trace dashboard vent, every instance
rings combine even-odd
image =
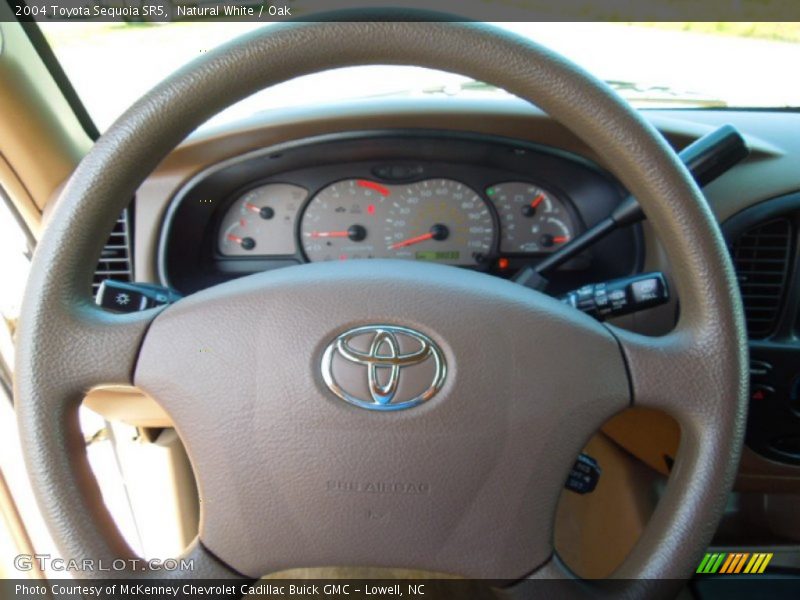
[[[130,236],[130,209],[125,209],[118,219],[104,247],[93,277],[92,288],[93,296],[97,293],[99,286],[104,280],[109,279],[124,281],[132,281],[132,268]]]
[[[733,243],[732,253],[743,300],[748,331],[751,338],[763,338],[772,333],[776,327],[787,281],[790,257],[792,225],[787,218],[778,218],[752,227],[740,235]]]

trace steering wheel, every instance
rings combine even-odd
[[[585,589],[553,553],[554,514],[568,471],[584,444],[608,418],[631,405],[657,408],[675,416],[682,430],[681,445],[666,491],[642,537],[614,576],[623,580],[688,578],[716,528],[736,471],[746,417],[746,338],[734,273],[714,217],[684,167],[658,133],[608,87],[563,58],[527,40],[485,25],[441,22],[330,22],[277,25],[246,35],[195,60],[141,98],[98,140],[65,187],[34,257],[19,328],[16,391],[18,417],[28,470],[46,521],[64,556],[108,561],[132,555],[113,524],[89,468],[76,414],[86,390],[101,384],[134,384],[155,398],[172,417],[195,469],[201,501],[201,531],[185,557],[194,559],[193,570],[115,572],[124,577],[256,577],[289,567],[343,565],[404,567],[512,582],[532,578],[560,579],[569,593]],[[105,236],[146,175],[197,126],[229,105],[261,89],[298,76],[338,67],[367,64],[415,65],[451,71],[494,84],[541,107],[596,151],[644,208],[668,255],[682,303],[677,327],[666,336],[648,337],[599,323],[545,295],[484,274],[438,265],[376,260],[303,265],[246,277],[199,292],[166,308],[125,315],[105,313],[89,298],[90,278]],[[338,398],[323,376],[322,360],[335,339],[360,326],[376,333],[378,350],[360,348],[365,358],[413,356],[429,341],[446,371],[435,392],[406,410],[372,411]],[[353,364],[336,376],[366,388],[368,364]],[[389,401],[385,373],[365,401]],[[407,329],[419,344],[391,341]],[[645,591],[651,597],[671,590],[662,583]],[[358,339],[345,336],[354,355],[359,355]],[[408,389],[426,377],[409,375]],[[510,585],[524,595],[534,589]]]

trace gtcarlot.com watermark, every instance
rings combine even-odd
[[[57,557],[53,557],[49,554],[21,554],[14,557],[14,567],[20,571],[30,571],[36,568],[43,571],[56,572],[95,572],[104,571],[108,572],[137,571],[194,571],[194,559],[185,558],[175,559],[151,559],[131,558],[125,559],[119,558],[109,561],[97,559],[65,559]]]

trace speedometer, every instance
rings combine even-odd
[[[397,189],[388,203],[385,239],[387,252],[390,257],[431,261],[447,264],[474,266],[483,262],[491,251],[495,236],[495,225],[489,208],[485,202],[474,190],[459,182],[448,179],[429,179]]]
[[[411,184],[386,186],[366,179],[348,179],[326,186],[310,201],[302,218],[300,232],[303,250],[310,261],[340,260],[378,258],[394,258],[429,261],[462,266],[475,266],[483,262],[492,252],[496,238],[496,226],[490,207],[476,192],[466,185],[451,179],[430,179]]]

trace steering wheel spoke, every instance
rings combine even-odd
[[[626,362],[631,385],[632,403],[637,406],[658,409],[670,413],[681,412],[684,408],[683,403],[685,399],[694,397],[688,390],[699,381],[693,368],[702,368],[703,362],[691,359],[694,345],[690,336],[679,332],[674,332],[658,337],[650,337],[611,326],[609,328],[619,340],[622,352]]]
[[[660,410],[674,417],[682,424],[708,423],[721,417],[721,413],[728,408],[720,396],[726,393],[725,381],[738,380],[746,386],[745,374],[740,368],[742,358],[740,345],[720,346],[716,327],[689,329],[681,323],[672,333],[657,337],[652,337],[610,326],[609,328],[618,340],[625,358],[631,384],[632,404]],[[716,368],[709,368],[711,363]]]
[[[23,318],[35,320],[33,324],[27,322],[22,325],[40,327],[48,333],[36,342],[42,347],[31,349],[32,368],[36,374],[52,374],[53,387],[44,397],[43,401],[55,403],[73,401],[93,387],[106,384],[132,384],[132,376],[141,344],[147,329],[161,309],[155,309],[127,314],[114,314],[89,304],[80,304],[68,310],[45,300],[39,300],[42,309],[34,314],[28,313]],[[68,357],[70,364],[68,369],[63,369],[63,360]],[[21,385],[27,384],[23,376]],[[19,351],[25,351],[24,345]]]
[[[39,452],[26,455],[28,471],[35,473],[47,496],[41,503],[47,520],[71,534],[60,542],[64,558],[86,559],[95,565],[116,566],[104,573],[107,577],[172,579],[179,578],[225,578],[241,576],[210,553],[198,540],[174,563],[175,569],[152,568],[134,554],[122,539],[104,503],[88,462],[77,409],[85,393],[93,387],[106,384],[133,384],[133,372],[145,333],[161,309],[119,315],[104,311],[88,303],[81,303],[67,310],[40,297],[47,310],[27,315],[29,319],[46,318],[48,325],[34,324],[49,333],[40,340],[48,346],[30,354],[33,370],[25,368],[16,379],[17,413],[24,445],[35,444]],[[61,369],[65,356],[69,358],[69,370]],[[40,379],[45,379],[53,384],[43,388]],[[48,377],[36,377],[41,372],[49,373]],[[117,558],[130,561],[113,563]]]

